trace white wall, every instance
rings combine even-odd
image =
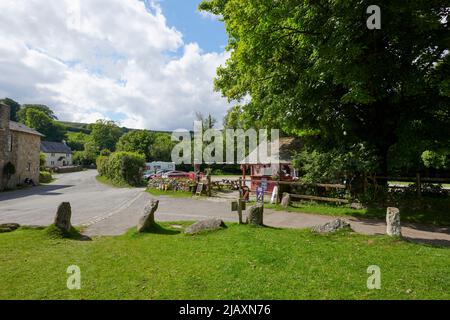
[[[72,159],[72,154],[58,153],[53,153],[55,154],[49,153],[44,153],[45,155],[46,162],[46,166],[50,168],[66,166],[70,166],[73,164]],[[61,157],[63,159],[59,161],[58,161]]]

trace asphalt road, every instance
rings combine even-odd
[[[141,188],[116,188],[99,183],[95,178],[97,174],[96,170],[91,170],[80,172],[57,175],[56,180],[52,184],[27,189],[0,193],[0,224],[11,222],[27,225],[48,225],[53,222],[57,207],[62,202],[70,202],[72,207],[72,224],[78,226],[84,226],[84,233],[89,236],[112,235],[120,235],[136,225],[143,212],[144,207],[153,198]],[[194,221],[209,218],[219,218],[226,221],[237,221],[237,214],[231,211],[231,199],[209,198],[211,199],[175,198],[161,196],[158,210],[155,214],[156,221]],[[264,223],[269,226],[287,228],[307,228],[333,220],[336,217],[320,215],[274,211],[265,209],[264,214]],[[440,228],[404,223],[402,229],[403,235],[410,240],[450,246],[450,228]],[[384,221],[359,219],[351,217],[345,217],[355,231],[359,233],[372,235],[385,233],[386,225]]]
[[[52,223],[58,206],[62,202],[70,202],[72,207],[72,221],[74,225],[88,224],[95,220],[103,218],[115,211],[119,210],[123,210],[131,205],[142,193],[143,189],[118,189],[98,183],[95,178],[97,174],[97,170],[89,170],[80,172],[56,175],[56,181],[50,184],[26,189],[0,193],[0,223],[12,222],[29,225],[47,225]]]

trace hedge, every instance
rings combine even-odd
[[[142,170],[145,165],[145,156],[140,154],[131,152],[115,152],[108,157],[102,156],[98,157],[96,163],[99,174],[114,182],[121,183],[126,183],[133,186],[139,186],[142,182]]]
[[[39,182],[42,183],[50,183],[52,180],[52,174],[50,172],[44,171],[40,171],[39,178]]]

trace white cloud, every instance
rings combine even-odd
[[[99,118],[120,118],[122,125],[138,128],[161,129],[191,128],[195,111],[212,114],[221,120],[228,107],[226,100],[213,91],[213,80],[216,68],[229,56],[225,53],[204,53],[196,43],[184,43],[182,34],[174,28],[167,25],[165,18],[158,5],[152,3],[149,9],[141,0],[50,0],[46,1],[32,0],[1,0],[0,5],[1,18],[0,23],[0,97],[8,96],[22,103],[45,103],[52,107],[60,118],[65,120],[91,122]]]

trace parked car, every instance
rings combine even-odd
[[[164,179],[171,178],[188,178],[190,177],[189,173],[181,171],[170,171],[162,174],[162,178],[166,178]]]
[[[167,172],[170,172],[170,170],[160,170],[155,173],[148,172],[144,173],[143,177],[145,180],[149,180],[154,178],[158,178],[162,177],[163,174]]]

